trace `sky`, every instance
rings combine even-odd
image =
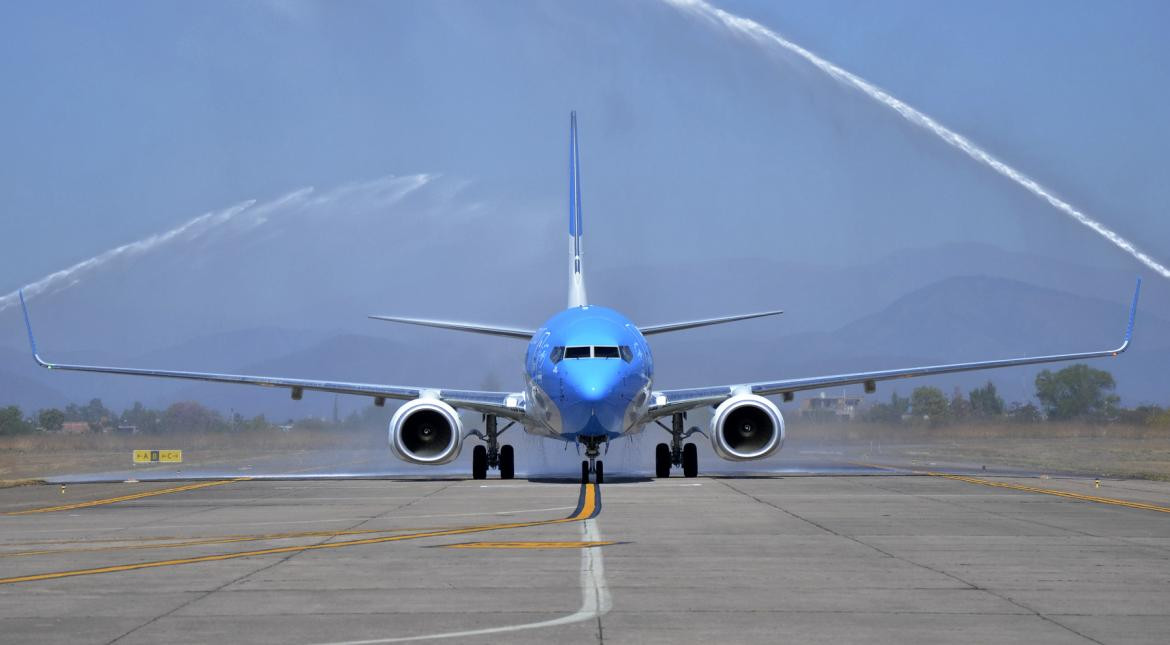
[[[5,134],[0,164],[0,295],[108,250],[253,201],[270,213],[250,211],[214,236],[188,234],[150,257],[128,255],[49,298],[49,318],[83,317],[96,330],[66,343],[72,349],[139,342],[140,352],[214,331],[264,324],[361,326],[367,313],[460,317],[534,327],[533,313],[562,307],[568,112],[580,113],[587,271],[631,265],[724,267],[746,260],[860,268],[895,253],[975,242],[1108,270],[1144,271],[1134,260],[1035,197],[789,54],[763,50],[659,1],[638,2],[62,2],[6,4],[0,22],[0,118]],[[1170,254],[1167,105],[1170,49],[1163,32],[1170,10],[1166,2],[832,1],[778,3],[725,0],[716,6],[753,19],[908,102],[1028,174],[1165,262]],[[650,322],[723,313],[727,306],[780,307],[799,276],[737,281],[722,292],[694,293],[651,270],[628,279],[653,286],[655,311],[648,311],[642,289],[590,293],[595,302],[633,308]],[[0,345],[20,346],[22,330],[10,310],[0,312]],[[390,201],[377,186],[423,176],[425,187]]]

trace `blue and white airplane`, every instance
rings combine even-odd
[[[20,295],[34,360],[47,369],[159,377],[287,388],[298,401],[306,390],[371,397],[381,407],[388,398],[407,401],[393,414],[388,433],[391,452],[409,464],[444,465],[457,458],[468,436],[483,441],[473,448],[472,477],[483,480],[492,467],[506,480],[515,476],[513,447],[500,444],[500,435],[516,423],[531,434],[581,445],[586,453],[581,465],[581,480],[603,481],[602,445],[654,423],[670,433],[670,442],[656,445],[656,476],[669,477],[672,467],[680,467],[687,478],[698,475],[697,445],[686,440],[701,429],[685,427],[686,411],[704,407],[715,408],[707,433],[719,458],[738,461],[762,459],[779,451],[785,439],[785,423],[778,406],[766,397],[777,396],[789,402],[798,391],[862,384],[867,393],[873,392],[877,381],[995,368],[1115,356],[1127,350],[1131,340],[1141,282],[1136,287],[1123,343],[1117,348],[1099,351],[920,367],[671,390],[654,390],[652,353],[647,336],[779,314],[772,311],[640,327],[615,310],[588,303],[582,262],[582,216],[576,114],[571,114],[569,169],[569,305],[535,330],[449,321],[372,315],[374,319],[528,340],[523,392],[493,392],[102,366],[58,364],[45,361],[38,353],[24,297]],[[459,409],[482,413],[483,430],[466,430]]]

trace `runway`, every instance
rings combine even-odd
[[[1052,479],[940,473],[913,475],[870,463],[867,475],[736,477],[617,481],[586,488],[573,482],[336,480],[328,481],[223,479],[206,482],[101,483],[32,486],[0,489],[0,641],[17,643],[238,643],[543,642],[674,643],[686,642],[1047,643],[1163,643],[1170,630],[1170,483]]]

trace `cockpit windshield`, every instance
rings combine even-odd
[[[587,359],[591,358],[608,359],[620,359],[628,363],[632,361],[633,353],[629,346],[555,346],[550,353],[550,359],[555,365],[565,359]]]
[[[565,359],[576,359],[591,358],[591,347],[587,346],[578,346],[574,347],[565,347]]]
[[[596,346],[593,348],[594,352],[594,358],[613,358],[615,359],[620,357],[618,347],[614,346]]]

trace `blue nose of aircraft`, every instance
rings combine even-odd
[[[588,359],[568,362],[564,369],[564,384],[566,392],[575,402],[586,403],[601,403],[610,399],[615,393],[622,379],[621,361],[613,359]]]
[[[570,431],[585,434],[607,434],[619,431],[626,404],[621,388],[623,383],[625,363],[618,359],[564,360],[561,371],[562,385],[566,400],[562,409],[565,422]]]

